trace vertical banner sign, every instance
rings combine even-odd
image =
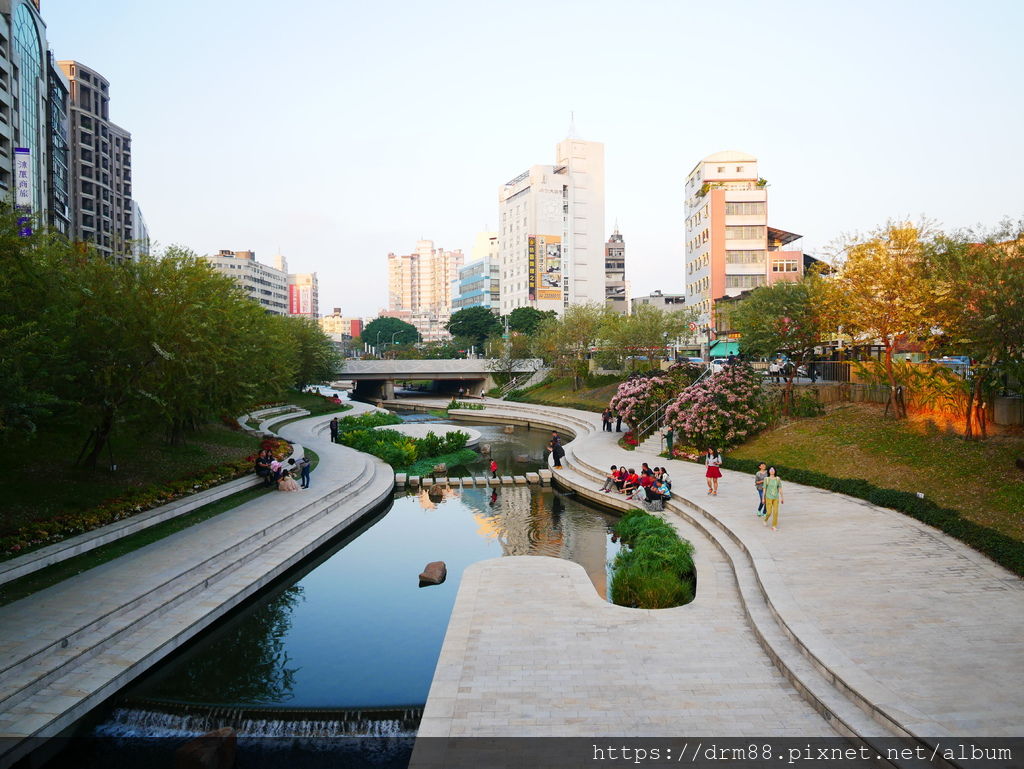
[[[299,286],[299,314],[308,316],[312,315],[312,287],[308,285]]]
[[[31,168],[31,157],[30,148],[14,148],[15,156],[15,203],[17,210],[23,214],[18,218],[19,234],[24,237],[31,235],[30,216],[32,209],[33,194]]]
[[[288,287],[289,295],[289,314],[296,315],[300,313],[300,303],[299,286],[291,283]]]
[[[536,246],[539,265],[539,276],[537,296],[537,300],[562,301],[562,245],[560,236],[546,235],[536,237]]]
[[[536,290],[538,285],[537,276],[537,263],[536,256],[537,238],[534,236],[529,236],[528,241],[528,278],[529,300],[536,300]]]

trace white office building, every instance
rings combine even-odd
[[[604,144],[569,137],[556,147],[556,163],[552,165],[534,165],[499,188],[499,217],[500,311],[503,316],[518,307],[529,306],[543,311],[554,310],[560,314],[572,303],[592,303],[604,305],[606,297],[604,222]]]
[[[241,287],[250,298],[257,302],[270,314],[288,315],[288,277],[287,273],[256,261],[254,252],[222,250],[216,254],[204,256],[214,270],[231,278]]]

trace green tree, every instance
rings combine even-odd
[[[41,423],[70,404],[61,396],[62,384],[72,367],[77,365],[69,343],[75,325],[74,308],[65,300],[74,274],[73,264],[76,256],[66,240],[34,229],[34,235],[22,237],[16,216],[7,205],[0,208],[0,258],[4,266],[0,273],[0,425],[0,436],[29,435]]]
[[[838,325],[859,344],[880,342],[884,349],[884,366],[896,417],[906,417],[905,403],[895,398],[897,382],[893,365],[893,355],[897,342],[903,338],[928,338],[935,318],[933,295],[925,272],[923,259],[926,245],[932,236],[927,224],[917,225],[890,222],[863,238],[855,236],[840,244],[836,273],[828,280],[827,309]]]
[[[811,273],[798,282],[783,282],[756,288],[738,304],[731,314],[732,327],[741,334],[740,349],[745,353],[768,358],[782,352],[796,364],[789,366],[783,400],[783,412],[789,414],[793,397],[793,381],[797,367],[809,361],[815,348],[821,344],[826,329],[823,282],[819,275]]]
[[[569,305],[561,318],[545,320],[537,330],[535,349],[539,357],[550,363],[564,375],[573,376],[573,390],[578,390],[588,369],[588,357],[599,341],[609,311],[602,305],[595,303]]]
[[[464,340],[469,344],[478,348],[482,349],[487,339],[500,334],[502,330],[502,325],[499,319],[490,309],[480,306],[461,309],[452,314],[446,328],[454,337]]]
[[[386,316],[380,316],[366,324],[360,336],[362,341],[372,346],[379,348],[388,345],[397,345],[412,344],[418,342],[420,338],[419,333],[413,325],[397,318]]]
[[[296,364],[293,385],[300,390],[311,384],[320,384],[336,378],[343,365],[343,361],[332,341],[323,331],[315,320],[308,318],[288,317],[287,332],[290,336]]]
[[[519,307],[512,310],[507,317],[509,331],[521,333],[519,334],[531,335],[535,333],[543,321],[556,318],[558,313],[551,311],[541,311],[531,307]]]
[[[1008,375],[1024,383],[1024,221],[1014,225],[1005,222],[1001,229],[987,235],[963,232],[937,238],[927,250],[926,258],[945,346],[948,352],[969,355],[973,360],[970,375],[963,381],[967,397],[965,413],[965,438],[987,437],[986,403]]]
[[[601,333],[606,353],[612,355],[621,363],[624,358],[629,358],[632,368],[636,368],[637,358],[645,358],[650,362],[661,356],[667,357],[669,344],[687,334],[689,325],[698,316],[694,309],[670,311],[648,305],[640,305],[628,317],[612,312],[605,313]]]

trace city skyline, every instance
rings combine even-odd
[[[753,154],[771,187],[772,223],[804,235],[804,249],[812,255],[844,231],[869,229],[892,217],[927,215],[952,228],[1024,214],[1024,196],[1016,182],[1024,161],[1005,152],[1024,129],[1024,107],[1011,98],[1024,57],[1014,39],[1024,8],[1015,3],[862,5],[844,9],[797,2],[779,5],[733,4],[726,10],[667,3],[640,3],[625,11],[609,4],[525,4],[515,17],[485,16],[465,2],[387,11],[346,3],[313,2],[283,24],[277,5],[234,2],[148,7],[113,1],[103,15],[68,0],[50,0],[41,6],[48,39],[57,59],[76,59],[109,79],[118,122],[133,129],[134,196],[142,201],[154,242],[180,243],[203,255],[231,242],[265,255],[280,251],[302,270],[320,273],[321,307],[341,306],[346,314],[373,315],[387,303],[385,256],[424,236],[468,253],[477,231],[498,227],[494,190],[515,168],[526,168],[567,135],[572,111],[580,137],[606,146],[606,224],[617,221],[630,246],[631,293],[684,292],[685,177],[699,159],[726,149]],[[513,62],[506,54],[551,29],[572,30],[574,42]]]

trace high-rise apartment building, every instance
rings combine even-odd
[[[132,200],[131,133],[109,121],[110,83],[97,72],[77,61],[68,60],[57,62],[70,84],[71,199],[76,216],[71,228],[73,238],[93,245],[101,254],[121,259],[132,259],[135,253],[132,244],[134,226]]]
[[[239,251],[221,250],[216,254],[202,257],[210,263],[214,270],[233,279],[250,298],[262,305],[268,314],[288,315],[288,276],[286,272],[257,262],[253,251]]]
[[[57,63],[51,51],[47,54],[47,96],[46,117],[48,125],[47,150],[48,206],[47,223],[51,229],[71,238],[74,213],[71,196],[70,153],[70,85]]]
[[[767,209],[768,196],[766,181],[759,176],[756,157],[740,152],[726,151],[708,156],[698,163],[686,178],[686,234],[685,265],[686,304],[699,310],[699,324],[702,332],[713,323],[714,301],[722,297],[738,295],[744,291],[783,280],[799,280],[803,273],[802,250],[791,245],[802,236],[768,226]]]
[[[629,292],[629,284],[625,277],[625,245],[623,237],[617,226],[605,245],[605,279],[606,307],[620,314],[627,315],[631,312]]]
[[[132,236],[131,240],[134,258],[137,259],[141,256],[150,254],[150,238],[148,228],[140,207],[134,199],[132,201]]]
[[[66,197],[66,174],[56,178],[57,190],[51,196],[51,122],[57,117],[57,143],[64,147],[67,138],[66,99],[59,98],[55,116],[49,109],[51,87],[59,93],[63,84],[50,77],[50,59],[46,39],[46,29],[39,12],[38,2],[27,0],[0,0],[0,192],[25,213],[34,215],[40,223],[60,227],[67,224]],[[55,212],[56,221],[51,218],[51,202],[55,196],[60,210]],[[58,175],[61,163],[58,157]]]
[[[450,317],[452,309],[452,283],[458,279],[458,271],[464,264],[464,256],[461,250],[448,251],[435,247],[432,240],[419,240],[413,253],[405,255],[388,254],[388,315],[407,319],[416,326],[424,340],[434,340],[444,334],[443,327]]]
[[[530,306],[540,310],[554,310],[561,314],[566,306],[576,303],[605,303],[604,224],[604,144],[569,137],[557,145],[555,165],[534,165],[499,188],[499,214],[500,312],[505,315],[517,307]]]

